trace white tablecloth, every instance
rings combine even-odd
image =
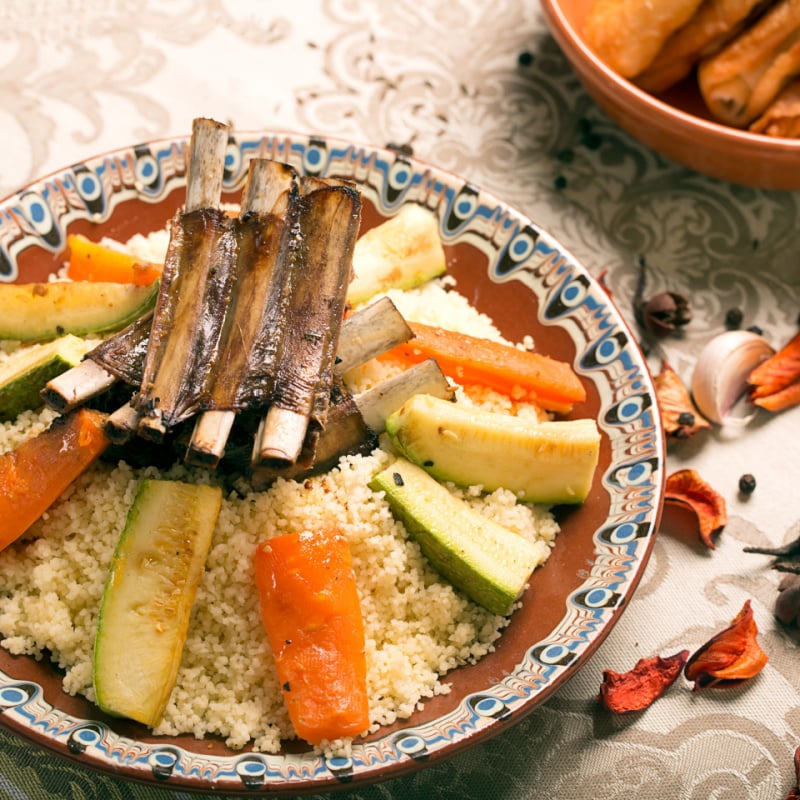
[[[726,310],[737,306],[777,346],[796,332],[800,307],[800,194],[761,191],[711,180],[667,162],[623,133],[588,98],[553,41],[536,2],[462,0],[445,4],[430,0],[295,0],[289,4],[254,0],[37,0],[4,2],[0,8],[1,128],[0,192],[6,194],[33,178],[110,148],[156,137],[187,133],[196,115],[231,121],[239,130],[276,129],[322,132],[376,145],[407,144],[418,157],[459,173],[518,207],[562,241],[595,275],[607,269],[606,282],[629,320],[639,255],[650,265],[650,294],[665,288],[685,293],[695,317],[682,336],[665,340],[664,355],[687,380],[703,343],[723,329]],[[778,579],[767,558],[742,553],[747,544],[780,544],[800,536],[800,407],[777,415],[763,414],[745,430],[718,429],[669,448],[669,468],[695,467],[727,500],[730,520],[713,550],[663,531],[633,603],[588,665],[557,696],[503,736],[414,775],[342,795],[363,798],[548,798],[554,800],[651,798],[771,800],[784,797],[795,781],[791,758],[800,740],[800,635],[777,624],[772,613]],[[600,710],[596,698],[603,669],[627,670],[641,657],[695,649],[731,620],[750,597],[769,662],[760,677],[737,689],[694,693],[684,681],[643,714],[617,719]],[[3,732],[0,736],[0,793],[10,797],[184,798],[187,794],[119,782],[58,760]],[[746,499],[736,491],[739,475],[754,473],[758,488]]]

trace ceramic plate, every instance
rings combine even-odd
[[[664,476],[663,437],[650,377],[634,338],[604,290],[561,245],[529,219],[468,181],[391,150],[292,133],[238,133],[228,145],[223,201],[237,200],[250,157],[266,157],[289,163],[305,173],[354,179],[363,191],[365,229],[394,214],[406,203],[418,203],[436,212],[455,288],[495,319],[506,336],[516,341],[531,333],[539,349],[572,363],[587,388],[587,399],[572,415],[596,417],[602,434],[600,461],[589,498],[581,507],[556,510],[562,529],[550,559],[533,576],[522,609],[516,612],[492,655],[448,675],[453,692],[430,700],[409,719],[355,743],[351,758],[326,759],[296,744],[275,755],[230,750],[220,741],[154,737],[138,724],[106,718],[90,702],[61,692],[61,677],[50,664],[0,651],[0,725],[59,755],[118,776],[177,789],[226,793],[302,794],[386,780],[441,760],[502,732],[529,713],[573,676],[600,644],[632,598],[652,548],[663,500]],[[73,165],[28,186],[0,203],[0,280],[24,282],[43,280],[63,263],[67,232],[80,232],[96,240],[105,234],[121,240],[161,228],[184,198],[187,138],[131,146]]]
[[[693,75],[658,96],[648,94],[610,69],[591,51],[582,38],[583,26],[594,0],[542,0],[542,8],[551,31],[587,91],[603,110],[622,128],[649,147],[681,164],[704,174],[734,182],[769,189],[800,190],[800,140],[771,137],[729,127],[714,121],[707,110]]]

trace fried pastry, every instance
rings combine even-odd
[[[785,87],[763,114],[750,125],[751,131],[774,137],[793,138],[800,138],[800,80],[794,80]]]
[[[606,64],[623,77],[631,78],[643,71],[655,57],[669,36],[688,21],[695,13],[703,0],[595,0],[586,20],[584,34],[587,44]]]
[[[772,0],[704,0],[697,12],[688,22],[668,39],[649,67],[635,78],[637,85],[649,92],[663,91],[686,77],[700,60],[716,53],[737,35],[765,9],[772,4]]]
[[[718,121],[737,127],[744,127],[762,114],[785,86],[800,72],[800,0],[781,0],[772,7],[750,28],[733,40],[717,54],[700,62],[698,69],[698,80],[701,93],[709,110]]]

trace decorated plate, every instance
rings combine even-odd
[[[419,204],[435,212],[455,289],[492,317],[507,338],[518,341],[532,334],[538,349],[571,363],[587,389],[587,401],[575,407],[571,416],[596,418],[602,437],[600,459],[589,498],[580,506],[554,509],[561,527],[550,559],[535,572],[522,603],[491,654],[446,676],[452,692],[432,698],[409,718],[356,741],[349,757],[328,758],[294,742],[275,755],[227,748],[222,740],[155,736],[139,724],[107,717],[84,698],[63,693],[60,673],[48,662],[0,651],[0,725],[61,757],[122,777],[176,789],[234,794],[298,794],[330,791],[346,783],[350,787],[396,777],[449,757],[506,730],[548,698],[585,664],[631,601],[651,551],[661,511],[664,483],[663,436],[652,384],[637,343],[603,287],[561,245],[529,219],[472,183],[399,152],[339,140],[278,132],[238,133],[228,141],[223,201],[237,201],[250,157],[266,157],[291,164],[302,173],[355,180],[362,192],[364,229],[394,215],[405,203]],[[67,233],[82,233],[95,240],[106,235],[124,242],[134,234],[160,230],[184,199],[188,137],[129,146],[73,165],[27,186],[0,203],[0,282],[43,281],[64,263]]]

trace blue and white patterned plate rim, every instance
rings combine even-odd
[[[355,743],[350,758],[327,758],[317,753],[287,756],[247,752],[208,756],[172,744],[137,741],[121,736],[101,722],[73,717],[48,702],[40,685],[0,672],[0,723],[87,764],[135,780],[154,781],[167,786],[234,793],[311,792],[385,779],[434,761],[493,735],[529,712],[582,664],[605,637],[641,578],[658,524],[663,488],[663,441],[653,385],[638,346],[606,291],[561,245],[529,219],[468,181],[396,150],[356,144],[341,139],[288,132],[247,132],[231,136],[226,153],[224,191],[240,189],[250,157],[265,157],[287,162],[306,174],[354,179],[383,215],[391,216],[405,203],[417,203],[435,211],[444,243],[469,242],[488,256],[487,278],[493,282],[517,281],[537,296],[539,324],[562,326],[575,343],[577,372],[592,379],[600,394],[599,428],[610,439],[613,459],[601,482],[611,498],[608,519],[594,534],[595,560],[586,570],[584,583],[566,599],[563,619],[545,640],[531,643],[511,673],[480,692],[466,696],[450,714],[420,725],[410,720],[398,730]],[[0,202],[0,282],[16,280],[18,256],[31,246],[57,254],[65,249],[67,227],[77,219],[104,222],[125,199],[157,202],[185,184],[185,151],[189,138],[173,137],[102,154],[38,180]]]

